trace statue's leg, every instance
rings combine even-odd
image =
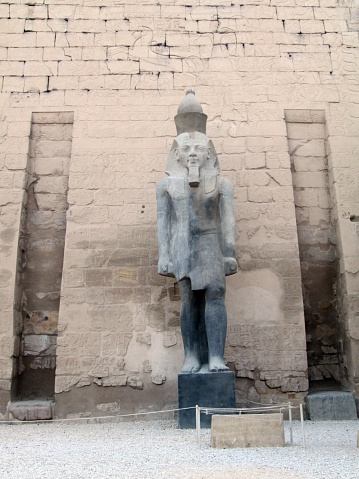
[[[227,319],[225,303],[225,284],[210,285],[206,291],[206,296],[205,319],[208,343],[209,363],[209,371],[220,371],[229,369],[224,362],[224,352],[227,324]]]
[[[199,304],[197,291],[191,291],[191,283],[189,279],[182,279],[179,283],[181,298],[181,327],[185,356],[184,363],[181,372],[184,373],[196,373],[201,367],[199,337]]]

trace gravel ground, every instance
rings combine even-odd
[[[359,450],[357,446],[357,432],[359,428],[359,421],[347,421],[305,422],[307,448],[303,449],[300,422],[293,421],[294,444],[289,446],[289,426],[285,422],[286,438],[286,448],[212,449],[210,445],[210,430],[201,430],[202,448],[197,447],[195,430],[179,430],[175,420],[94,424],[62,423],[43,423],[39,424],[23,423],[12,425],[0,424],[0,479],[72,479],[147,478],[239,479],[359,479]]]

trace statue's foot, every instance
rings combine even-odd
[[[223,360],[223,359],[218,358],[214,358],[209,360],[209,371],[212,372],[216,372],[229,370],[229,369],[225,364]]]
[[[201,364],[197,357],[190,356],[185,358],[184,364],[182,368],[181,373],[194,373],[198,372],[201,368]]]

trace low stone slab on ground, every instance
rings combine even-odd
[[[54,402],[50,400],[29,400],[25,401],[17,401],[10,404],[8,408],[9,420],[31,421],[40,420],[49,420],[53,418],[53,408]]]
[[[355,400],[353,393],[342,391],[319,391],[321,392],[309,393],[306,399],[308,413],[310,420],[349,420],[358,419]]]
[[[255,414],[233,415],[212,415],[211,442],[212,447],[219,448],[233,448],[256,447],[281,447],[285,445],[284,426],[282,413],[275,413],[271,414]]]

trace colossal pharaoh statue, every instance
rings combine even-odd
[[[175,119],[178,135],[174,141],[168,158],[166,172],[169,176],[158,183],[157,191],[159,259],[158,270],[161,275],[175,277],[178,282],[182,301],[181,314],[181,327],[184,345],[185,357],[181,373],[196,373],[208,364],[209,372],[228,370],[223,359],[227,324],[225,301],[225,276],[236,273],[238,268],[235,256],[235,226],[233,210],[233,188],[229,181],[219,176],[218,158],[212,142],[206,135],[206,124],[207,118],[195,97],[193,90],[189,90],[179,107]]]

